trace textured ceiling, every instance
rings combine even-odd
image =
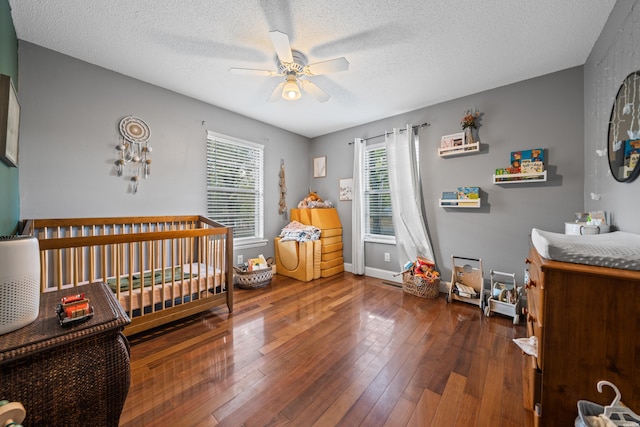
[[[309,137],[317,136],[497,87],[579,65],[585,62],[613,7],[615,0],[295,0],[9,0],[18,38],[88,62]],[[275,53],[268,34],[273,29],[289,34],[292,48],[304,53],[312,63],[345,56],[350,64],[350,70],[312,77],[313,82],[331,95],[329,102],[319,103],[308,95],[297,101],[265,102],[283,77],[248,76],[229,73],[229,67],[275,69]]]

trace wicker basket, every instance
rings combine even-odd
[[[419,276],[415,276],[409,271],[403,273],[403,291],[422,298],[437,298],[439,294],[439,288],[440,280],[436,279],[428,281]]]
[[[259,289],[271,283],[272,277],[272,269],[270,266],[269,268],[251,271],[245,271],[234,266],[235,274],[235,282],[241,289]]]

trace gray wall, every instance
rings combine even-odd
[[[628,232],[640,233],[640,222],[638,221],[640,180],[629,183],[619,183],[610,176],[607,156],[598,156],[598,152],[607,148],[608,121],[615,96],[625,77],[632,72],[640,69],[640,1],[618,1],[615,6],[584,68],[585,116],[584,124],[585,134],[585,193],[584,197],[586,210],[604,210],[610,213],[617,229]]]
[[[529,234],[533,227],[556,232],[564,232],[564,222],[572,220],[575,212],[583,210],[583,67],[575,67],[567,70],[491,90],[313,139],[311,157],[327,155],[328,173],[326,178],[311,179],[311,186],[327,199],[338,200],[338,179],[352,176],[353,147],[347,143],[357,137],[370,137],[395,127],[404,127],[407,122],[416,125],[426,121],[431,125],[419,131],[422,183],[428,227],[438,265],[445,278],[450,279],[451,254],[482,259],[487,278],[489,269],[517,273],[521,282],[529,245]],[[505,185],[494,185],[491,180],[495,169],[508,166],[511,151],[541,147],[545,149],[548,174],[548,182]],[[481,153],[459,157],[441,158],[436,155],[441,136],[461,131],[459,123],[465,109],[476,107],[483,113],[479,134]],[[482,207],[478,209],[446,209],[438,207],[438,201],[443,191],[455,190],[459,186],[481,186]],[[395,246],[370,244],[365,247],[367,268],[399,272],[401,260],[397,260]],[[336,202],[343,225],[346,262],[351,263],[351,202]],[[384,262],[383,252],[391,252],[391,263]]]
[[[262,253],[266,256],[273,256],[272,238],[279,233],[285,222],[278,214],[280,160],[284,159],[287,170],[288,204],[293,206],[307,193],[309,180],[307,169],[298,167],[308,163],[310,143],[307,138],[189,98],[20,40],[19,46],[22,116],[20,146],[20,185],[21,219],[42,218],[206,214],[206,131],[211,130],[265,145],[265,237],[269,239],[268,246],[244,251],[245,258]],[[141,183],[138,194],[131,194],[128,181],[115,175],[117,128],[119,121],[128,114],[140,117],[148,123],[151,132],[152,158],[152,175]]]

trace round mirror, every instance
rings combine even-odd
[[[637,71],[626,77],[617,93],[610,117],[608,135],[608,157],[611,173],[618,182],[631,182],[637,177],[640,171],[640,72]]]

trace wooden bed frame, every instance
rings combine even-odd
[[[105,282],[110,286],[132,321],[124,330],[125,335],[132,335],[157,326],[195,314],[226,303],[230,313],[233,309],[233,230],[202,216],[149,216],[139,217],[49,219],[32,219],[25,222],[22,234],[34,236],[39,240],[41,275],[41,292],[76,288],[80,294],[82,285],[94,282]]]

